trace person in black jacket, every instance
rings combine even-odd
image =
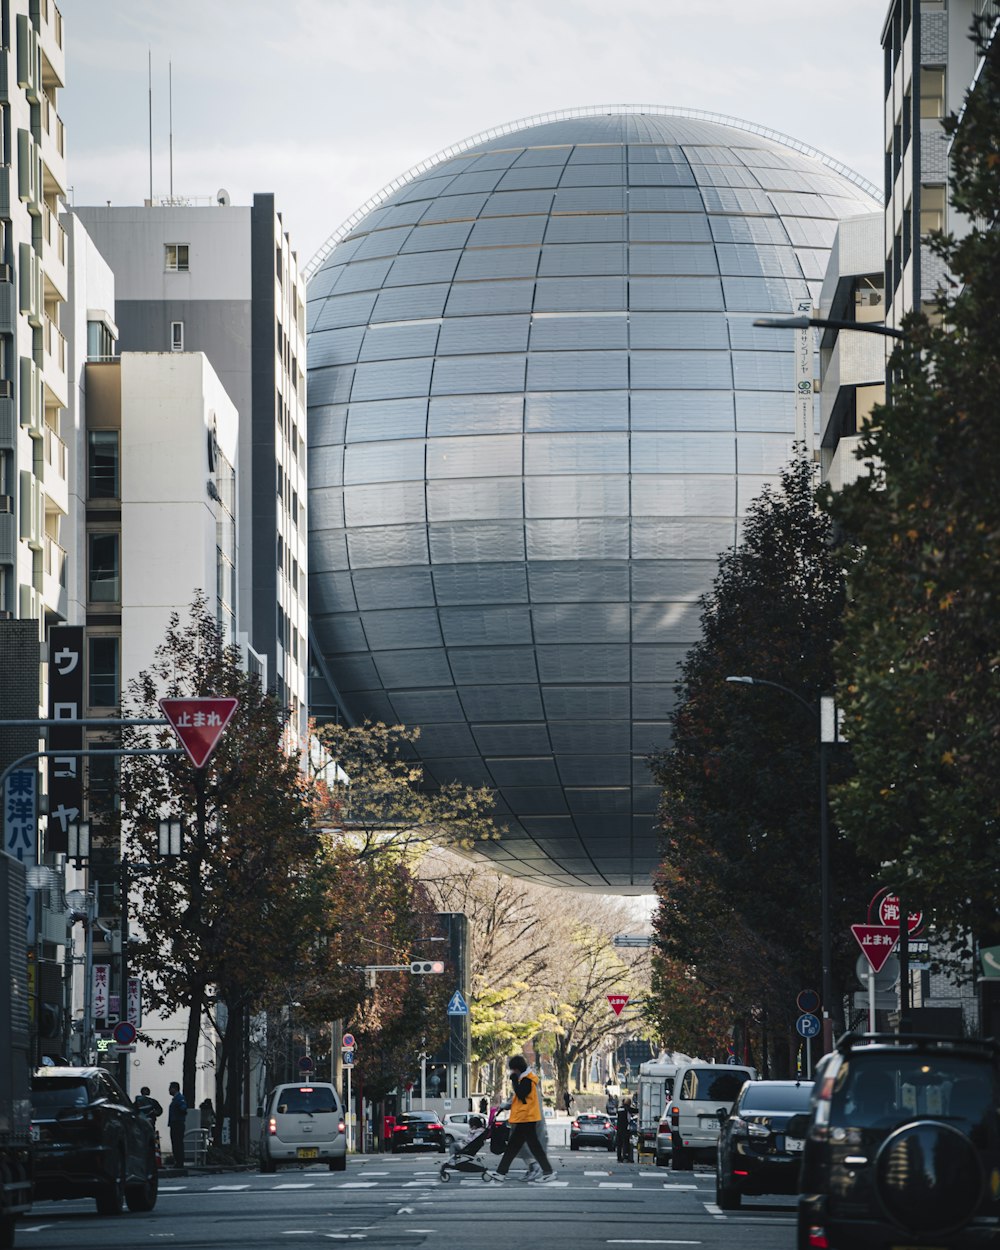
[[[633,1110],[630,1098],[626,1096],[619,1107],[616,1116],[616,1134],[617,1158],[619,1162],[632,1161],[631,1137],[629,1127]]]

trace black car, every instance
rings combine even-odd
[[[581,1114],[571,1122],[570,1133],[570,1150],[577,1151],[583,1146],[596,1146],[614,1151],[616,1144],[616,1127],[608,1116],[603,1114]]]
[[[1000,1213],[1000,1049],[995,1042],[908,1035],[875,1035],[845,1036],[824,1062],[813,1091],[814,1110],[803,1153],[797,1236],[799,1250],[865,1250],[893,1246],[964,1250],[997,1245]]]
[[[745,1082],[731,1113],[723,1114],[717,1154],[716,1203],[723,1211],[739,1208],[743,1194],[797,1194],[805,1133],[808,1128],[812,1082],[763,1080]]]
[[[36,1199],[95,1197],[100,1215],[119,1215],[124,1200],[131,1211],[151,1211],[157,1202],[158,1178],[154,1130],[107,1071],[95,1067],[75,1068],[51,1066],[37,1069],[32,1078],[32,1135],[34,1142],[34,1195]]]
[[[397,1117],[392,1136],[392,1148],[394,1152],[406,1149],[447,1151],[444,1127],[435,1113],[428,1111],[412,1111],[402,1113]]]

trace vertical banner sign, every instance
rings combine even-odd
[[[104,964],[95,964],[93,968],[92,999],[92,1011],[94,1022],[107,1019],[110,1005],[110,965]]]
[[[82,627],[54,627],[50,632],[49,655],[49,718],[55,720],[75,720],[81,718],[84,704],[84,632]],[[45,848],[49,852],[68,852],[68,826],[83,820],[82,758],[77,756],[55,754],[49,758],[49,804]],[[83,728],[52,726],[49,732],[49,750],[81,750],[83,746]]]
[[[795,331],[794,365],[795,371],[795,439],[805,444],[808,457],[812,458],[815,443],[814,424],[813,372],[814,358],[813,331],[810,327]],[[795,316],[812,316],[812,303],[810,299],[797,300],[794,308]]]
[[[14,771],[8,776],[3,797],[3,850],[29,867],[38,863],[37,842],[37,790],[38,774],[34,767]],[[36,940],[35,923],[35,891],[30,888],[26,891],[25,905],[26,940],[29,946],[33,946]]]
[[[141,980],[136,977],[128,977],[127,982],[126,1011],[126,1020],[137,1029],[142,1026],[142,1003]]]

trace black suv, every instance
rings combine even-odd
[[[107,1071],[94,1067],[76,1068],[51,1066],[37,1069],[32,1078],[32,1136],[34,1140],[34,1194],[36,1199],[95,1197],[99,1214],[118,1215],[124,1199],[131,1211],[151,1211],[157,1202],[158,1178],[154,1130]]]
[[[798,1216],[798,1250],[872,1250],[905,1245],[908,1250],[979,1250],[1000,1246],[1000,1051],[994,1042],[892,1034],[846,1035],[824,1060],[813,1089],[814,1110],[803,1153]]]
[[[811,1083],[786,1080],[763,1080],[745,1082],[731,1113],[719,1109],[721,1127],[718,1147],[716,1181],[716,1203],[723,1210],[738,1209],[743,1195],[797,1194],[804,1139],[809,1123]]]

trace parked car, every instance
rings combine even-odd
[[[326,1163],[330,1171],[344,1171],[346,1167],[346,1128],[343,1108],[338,1092],[331,1083],[285,1083],[272,1089],[261,1108],[261,1126],[259,1142],[259,1165],[261,1173],[274,1173],[278,1166],[292,1164]]]
[[[435,1113],[428,1111],[411,1111],[398,1114],[393,1132],[392,1143],[393,1152],[409,1149],[422,1150],[437,1150],[444,1153],[447,1148],[445,1130]]]
[[[993,1041],[878,1034],[859,1037],[846,1035],[826,1058],[813,1088],[813,1114],[805,1141],[799,1203],[797,1242],[800,1250],[818,1247],[839,1250],[879,1246],[931,1246],[959,1250],[995,1245],[1000,1211],[1000,1118],[1000,1047]]]
[[[719,1110],[730,1111],[744,1083],[757,1077],[756,1069],[744,1066],[713,1064],[692,1061],[678,1068],[669,1110],[671,1133],[671,1166],[673,1170],[692,1170],[695,1161],[715,1162],[720,1127]]]
[[[611,1150],[615,1150],[616,1138],[615,1124],[605,1114],[581,1114],[572,1120],[570,1128],[570,1150],[577,1151],[583,1146],[596,1146]]]
[[[447,1113],[441,1120],[445,1135],[445,1142],[447,1146],[462,1145],[477,1133],[482,1131],[486,1126],[488,1117],[476,1112]]]
[[[154,1130],[109,1073],[97,1067],[76,1068],[49,1066],[35,1070],[31,1080],[31,1133],[34,1144],[34,1193],[35,1199],[94,1198],[100,1215],[119,1215],[124,1201],[131,1212],[150,1212],[155,1206],[159,1187]]]
[[[731,1113],[723,1116],[718,1145],[716,1176],[716,1203],[723,1211],[739,1208],[743,1194],[797,1194],[805,1133],[809,1124],[812,1082],[766,1080],[745,1082]]]

